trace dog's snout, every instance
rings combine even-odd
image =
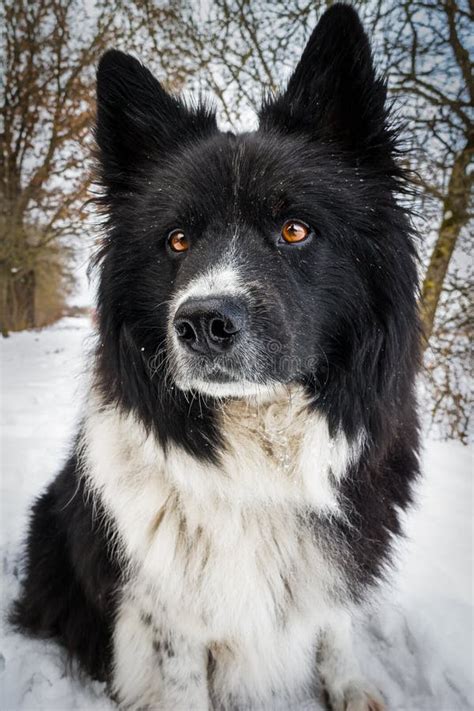
[[[245,326],[246,316],[246,309],[244,303],[239,299],[227,297],[214,297],[199,299],[187,299],[178,309],[174,318],[174,328],[180,343],[194,352],[209,355],[219,354],[230,350]]]

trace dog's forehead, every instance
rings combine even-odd
[[[308,164],[307,147],[299,141],[283,140],[256,132],[238,135],[221,133],[206,140],[195,143],[174,159],[171,168],[173,175],[170,184],[185,198],[202,206],[208,204],[215,208],[226,208],[237,203],[248,206],[257,201],[273,203],[293,189],[295,185],[307,179],[307,170],[304,166]]]
[[[259,227],[288,218],[298,218],[311,222],[313,209],[324,210],[343,214],[343,205],[356,204],[362,186],[344,167],[340,156],[335,149],[306,139],[268,131],[257,132],[237,135],[218,133],[208,138],[189,144],[161,165],[154,179],[148,184],[147,202],[170,228],[177,224],[195,226],[199,229],[215,221],[222,225],[243,223]]]

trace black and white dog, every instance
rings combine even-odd
[[[351,617],[384,574],[418,468],[414,380],[418,361],[417,272],[413,237],[407,215],[395,197],[404,187],[404,173],[396,163],[397,137],[388,122],[385,84],[375,75],[368,40],[353,8],[336,4],[322,16],[284,92],[262,104],[258,131],[237,135],[219,132],[213,112],[205,105],[190,106],[168,93],[140,62],[115,50],[105,54],[98,69],[96,136],[108,230],[100,255],[99,337],[82,424],[69,462],[34,507],[27,546],[25,582],[12,616],[22,629],[57,637],[94,677],[107,679],[116,702],[126,709],[297,709],[313,687],[317,668],[334,711],[367,711],[382,708],[380,697],[361,676],[351,645]]]

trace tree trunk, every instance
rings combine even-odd
[[[468,175],[468,167],[474,156],[474,134],[471,133],[465,146],[456,156],[450,176],[447,194],[443,206],[443,216],[439,231],[422,287],[421,306],[421,313],[426,346],[432,333],[438,304],[443,288],[443,284],[456,243],[462,228],[467,224],[472,176]]]
[[[13,275],[6,270],[2,270],[1,279],[1,321],[0,326],[2,335],[7,336],[9,331],[16,331],[36,327],[36,321],[35,306],[36,278],[35,271],[31,269],[19,275]]]
[[[9,332],[7,321],[8,280],[7,267],[5,264],[0,263],[0,329],[2,336],[7,337]]]

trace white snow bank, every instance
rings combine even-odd
[[[427,441],[423,457],[425,477],[420,486],[417,509],[408,516],[406,526],[408,537],[400,546],[399,565],[392,589],[385,592],[383,602],[364,617],[357,632],[358,652],[366,672],[383,691],[390,711],[464,711],[474,707],[473,676],[472,513],[472,470],[469,450],[455,442],[441,443]],[[1,498],[0,540],[3,575],[1,594],[2,637],[0,641],[0,707],[5,711],[44,711],[77,709],[100,711],[113,708],[101,685],[77,680],[67,675],[63,654],[54,643],[27,639],[14,633],[5,622],[5,613],[18,587],[18,559],[29,504],[52,477],[67,453],[79,412],[81,357],[86,351],[85,341],[89,331],[89,320],[68,318],[47,329],[16,334],[1,341]]]

